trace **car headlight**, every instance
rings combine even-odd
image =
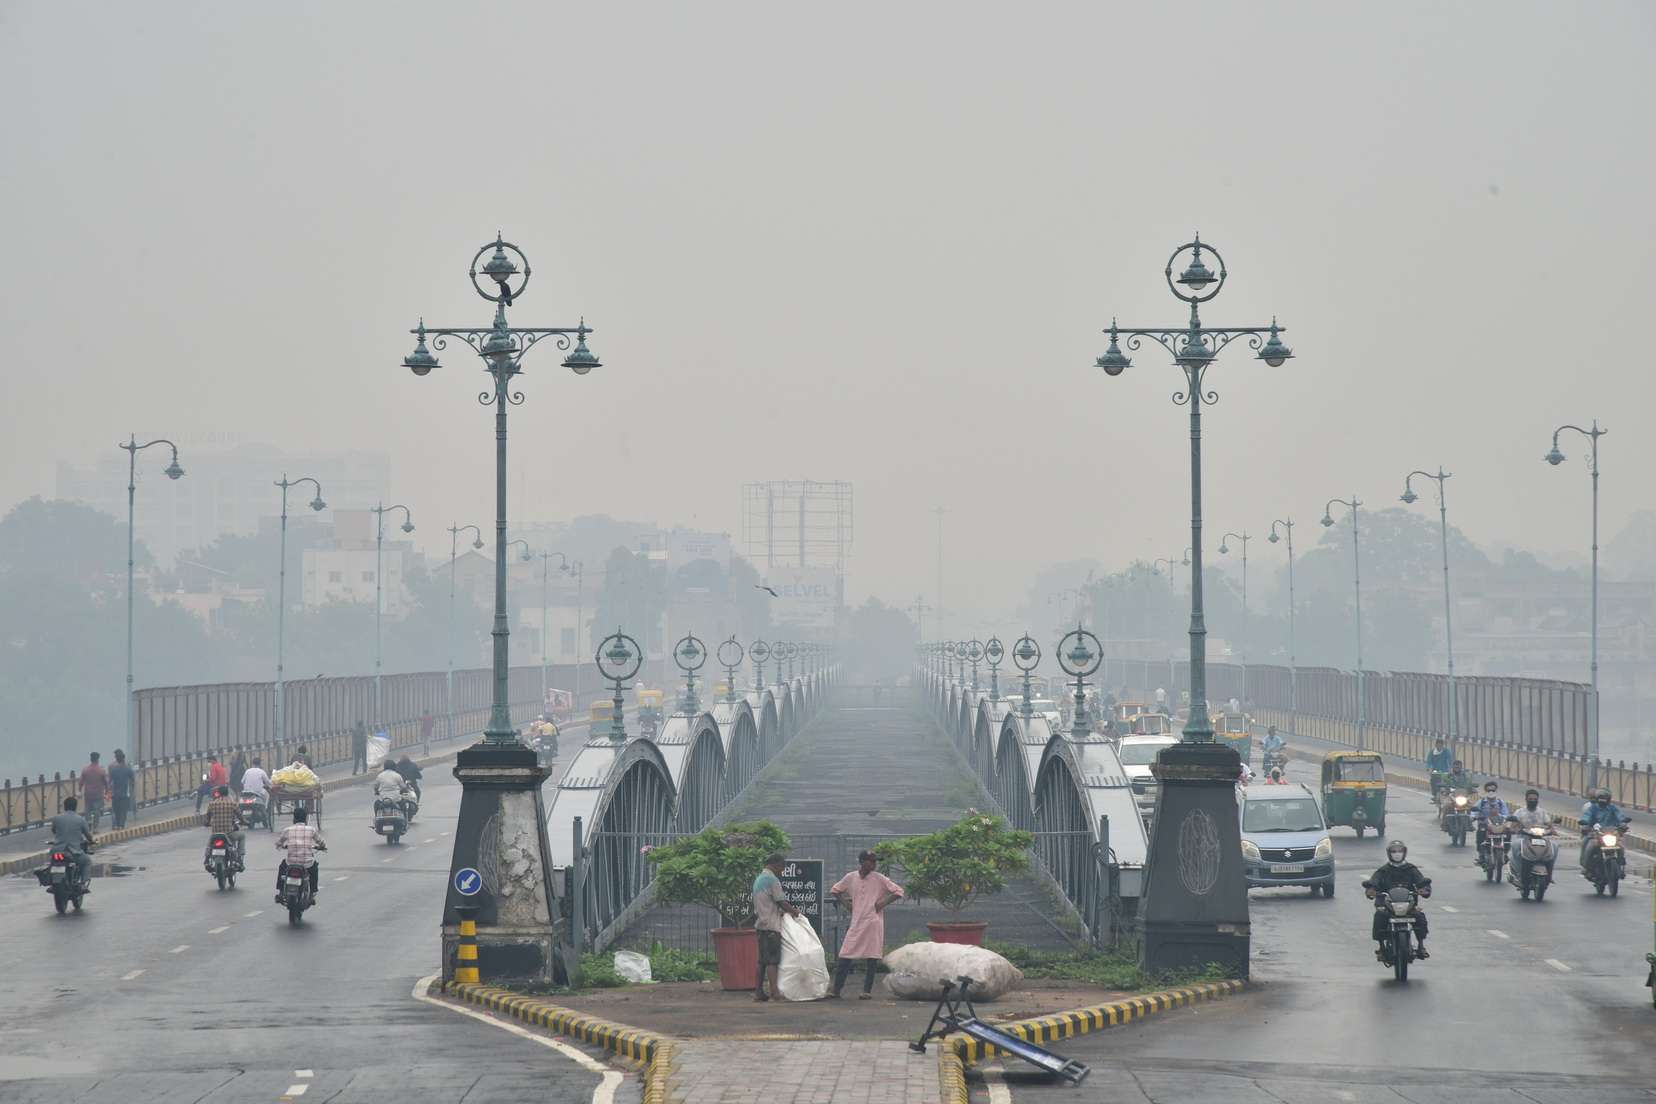
[[[1618,836],[1614,833],[1606,833],[1601,836],[1601,844],[1606,847],[1615,847],[1618,843]]]
[[[1333,849],[1331,838],[1325,837],[1316,845],[1314,856],[1315,860],[1322,860],[1331,857]]]
[[[1241,842],[1241,849],[1244,858],[1253,861],[1258,861],[1262,858],[1259,849],[1253,842],[1243,839]]]

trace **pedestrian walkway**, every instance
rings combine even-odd
[[[936,1049],[924,1055],[914,1053],[901,1041],[756,1041],[676,1043],[667,1099],[673,1104],[928,1104],[942,1099]]]

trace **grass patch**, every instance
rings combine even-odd
[[[711,953],[680,950],[666,947],[657,942],[648,947],[631,948],[650,957],[652,980],[659,982],[697,982],[718,979],[717,959]],[[588,989],[621,987],[629,984],[614,969],[614,954],[612,950],[598,953],[587,953],[582,955],[583,988]]]

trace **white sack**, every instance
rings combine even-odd
[[[782,948],[777,978],[777,989],[783,999],[791,1001],[809,1001],[824,998],[831,987],[822,944],[807,920],[792,916],[784,916],[782,922]]]
[[[942,980],[953,981],[964,974],[974,980],[968,995],[974,1000],[992,1000],[1022,985],[1023,974],[1003,957],[982,947],[947,943],[919,942],[902,946],[887,954],[884,960],[890,971],[886,980],[893,995],[901,999],[936,1001],[942,996]]]
[[[390,740],[387,735],[377,734],[369,737],[366,746],[366,765],[369,773],[378,772],[386,760],[390,750]]]
[[[614,956],[614,967],[618,975],[624,980],[630,983],[652,983],[651,965],[649,959],[646,955],[633,951],[617,951]]]

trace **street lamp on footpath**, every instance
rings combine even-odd
[[[1589,443],[1588,460],[1590,468],[1592,493],[1590,678],[1593,695],[1591,726],[1589,735],[1591,756],[1588,768],[1588,790],[1596,790],[1598,784],[1600,747],[1599,728],[1598,673],[1598,572],[1599,549],[1598,531],[1599,513],[1599,440],[1608,430],[1601,429],[1595,418],[1590,430],[1571,424],[1560,425],[1553,433],[1552,448],[1543,458],[1555,467],[1563,463],[1565,458],[1559,447],[1559,435],[1569,430],[1586,437]]]
[[[1444,591],[1447,684],[1446,689],[1446,722],[1448,743],[1453,747],[1457,738],[1458,723],[1452,628],[1452,606],[1447,535],[1446,500],[1446,480],[1452,476],[1440,466],[1436,474],[1417,469],[1406,476],[1405,491],[1399,498],[1406,504],[1412,504],[1419,498],[1412,489],[1412,478],[1417,475],[1435,481],[1440,509],[1440,529]]]
[[[178,453],[176,445],[168,439],[157,439],[141,444],[137,444],[135,436],[131,436],[128,443],[118,444],[120,448],[129,452],[128,506],[129,510],[126,603],[127,607],[126,662],[124,709],[125,715],[125,746],[137,760],[138,754],[133,741],[134,717],[134,677],[133,668],[134,646],[135,521],[136,461],[137,453],[155,445],[166,445],[171,451],[171,459],[163,474],[175,481],[185,473],[178,463]]]
[[[284,677],[286,542],[288,519],[288,489],[307,482],[315,487],[316,493],[309,505],[313,512],[319,512],[326,507],[319,482],[315,478],[307,477],[289,481],[284,473],[283,480],[273,484],[281,489],[281,503],[279,549],[278,626],[276,654],[276,675],[274,708],[275,738],[278,745],[282,745],[285,738],[285,706]]]
[[[456,576],[458,537],[461,532],[471,531],[474,535],[472,549],[480,551],[483,547],[481,530],[475,525],[450,525],[451,547],[448,631],[448,661],[446,679],[447,736],[452,739],[455,735],[455,723],[453,693],[455,634]]]
[[[1359,517],[1360,502],[1354,494],[1351,500],[1333,498],[1325,506],[1325,515],[1319,520],[1326,529],[1336,524],[1331,514],[1331,507],[1336,504],[1347,506],[1350,511],[1353,541],[1355,631],[1356,650],[1357,750],[1366,750],[1366,718],[1365,681],[1362,648],[1362,630],[1361,611]]]
[[[1235,538],[1241,542],[1242,570],[1242,626],[1241,659],[1242,702],[1245,708],[1250,699],[1248,692],[1248,604],[1247,593],[1248,551],[1247,546],[1251,538],[1245,531],[1241,534],[1227,532],[1223,534],[1219,551],[1221,555],[1229,553],[1228,540]]]
[[[1295,617],[1294,562],[1292,536],[1294,522],[1290,519],[1273,520],[1268,538],[1271,544],[1279,543],[1278,526],[1282,528],[1286,538],[1289,600],[1288,605],[1288,633],[1290,681],[1289,734],[1297,734],[1297,665],[1295,639]]]
[[[381,681],[382,677],[383,557],[384,517],[386,513],[398,510],[403,510],[404,518],[401,528],[404,534],[412,533],[414,529],[409,508],[401,504],[386,506],[381,503],[370,509],[376,516],[375,623],[374,723],[377,729],[384,721]]]

